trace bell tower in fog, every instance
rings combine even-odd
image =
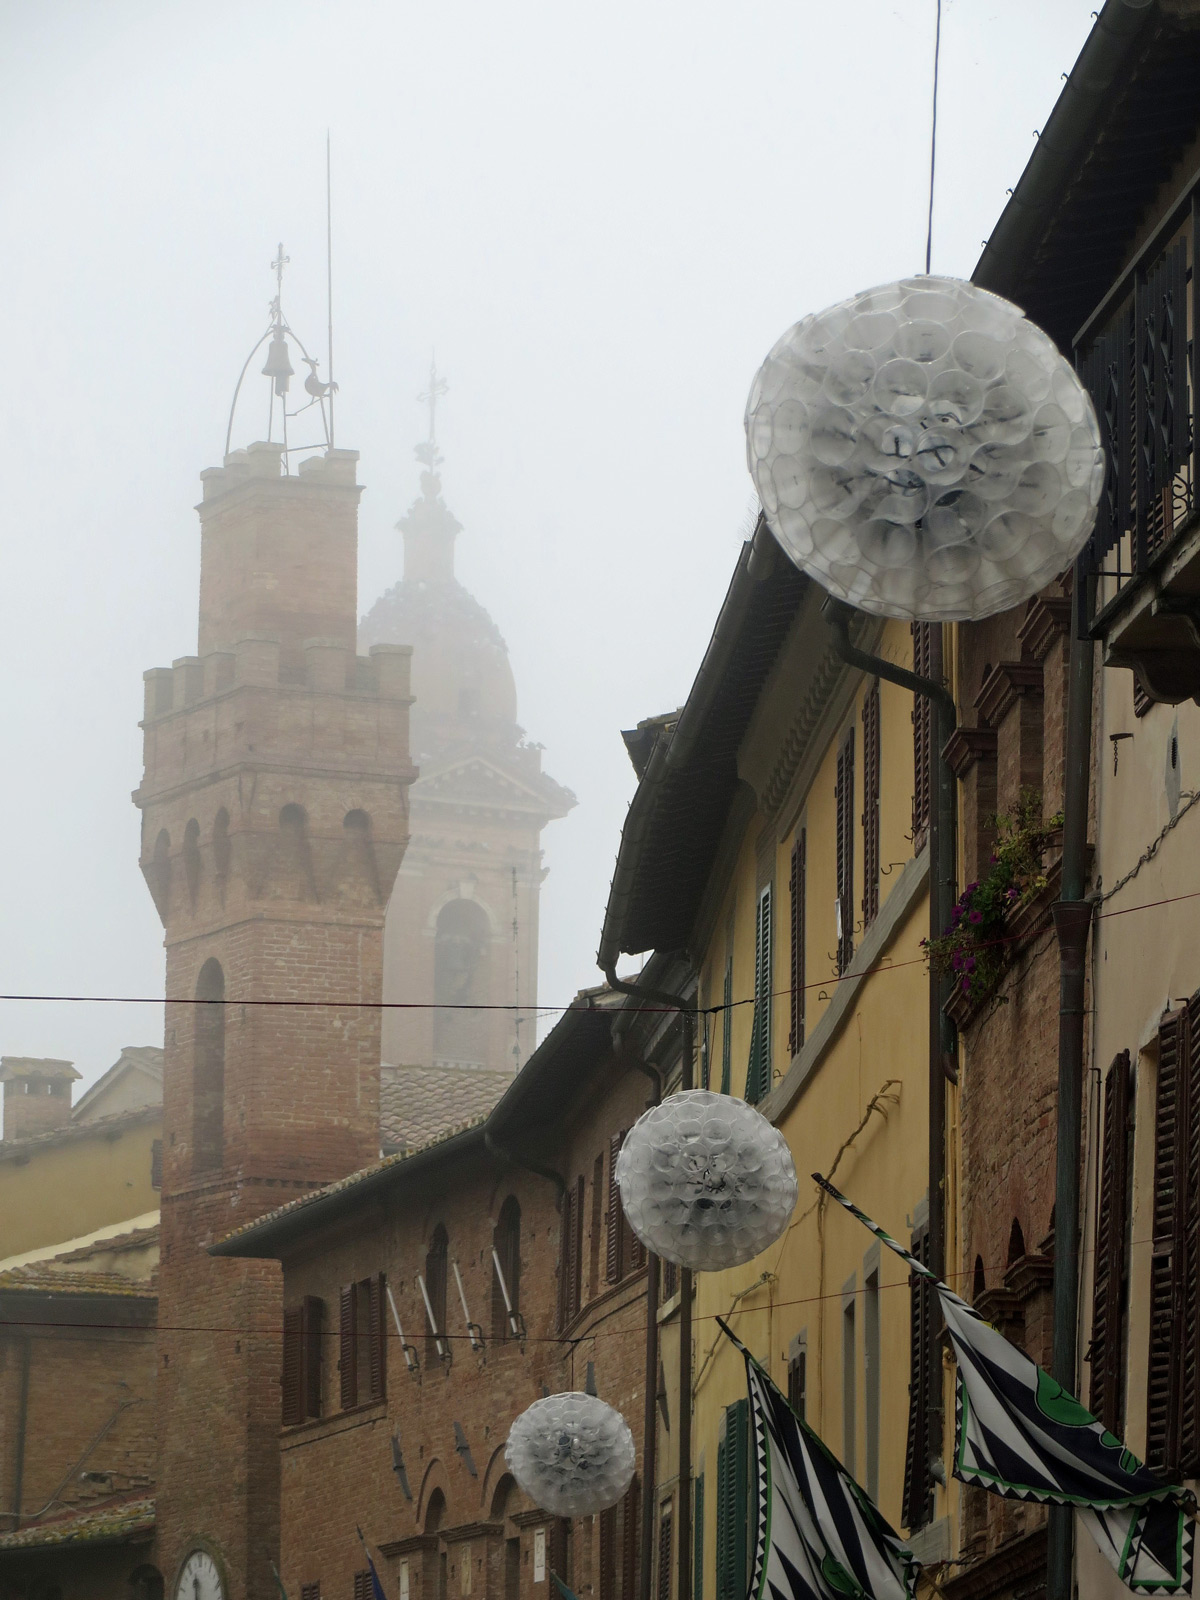
[[[206,1246],[273,1208],[373,1161],[379,1154],[380,1015],[385,909],[408,841],[410,650],[385,642],[357,655],[357,452],[333,447],[327,409],[333,391],[308,360],[306,433],[287,420],[294,367],[308,358],[284,319],[278,292],[263,346],[272,417],[267,439],[228,453],[201,476],[199,617],[197,650],[145,675],[144,775],[134,798],[142,820],[141,867],[165,930],[166,982],[163,1173],[159,1289],[157,1561],[170,1595],[196,1562],[212,1562],[228,1595],[268,1595],[278,1552],[281,1297],[277,1264],[212,1258]]]

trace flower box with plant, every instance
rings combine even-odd
[[[995,816],[996,840],[984,877],[966,886],[954,907],[950,925],[938,937],[922,941],[934,973],[953,975],[955,992],[979,1001],[994,989],[1008,962],[1012,941],[1011,924],[1048,886],[1043,857],[1062,824],[1061,814],[1042,821],[1040,793],[1023,789],[1014,813]]]

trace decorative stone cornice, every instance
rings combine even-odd
[[[503,1536],[503,1522],[477,1521],[440,1530],[440,1537],[446,1544]]]
[[[1041,696],[1043,691],[1043,676],[1040,662],[1000,662],[991,670],[982,685],[975,702],[985,725],[996,728],[1010,710],[1024,696]]]
[[[388,1558],[398,1557],[418,1553],[436,1551],[438,1544],[438,1535],[421,1533],[403,1539],[380,1544],[379,1548],[382,1555]]]
[[[996,759],[997,735],[993,728],[959,726],[947,741],[942,752],[945,759],[957,777],[961,779],[979,762]]]
[[[761,806],[766,815],[773,816],[783,801],[804,756],[844,665],[830,648],[819,660],[800,708],[781,742],[780,753],[761,797]]]
[[[1039,662],[1043,660],[1057,639],[1068,635],[1070,630],[1072,601],[1064,597],[1037,597],[1031,602],[1017,635],[1024,654]]]

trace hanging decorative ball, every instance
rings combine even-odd
[[[797,1204],[798,1184],[790,1151],[780,1131],[744,1101],[703,1089],[676,1094],[644,1113],[625,1138],[615,1168],[625,1215],[640,1240],[658,1256],[692,1270],[713,1271],[750,1261],[783,1233]]]
[[[965,281],[919,276],[870,290],[798,322],[776,344],[755,378],[745,414],[748,464],[769,524],[790,558],[834,595],[861,610],[908,620],[976,620],[1026,600],[1073,563],[1093,527],[1105,474],[1099,429],[1090,397],[1051,339],[1014,305]]]
[[[567,1517],[594,1514],[613,1506],[626,1492],[634,1474],[635,1452],[631,1431],[620,1413],[596,1397],[582,1392],[564,1392],[534,1401],[512,1424],[506,1447],[506,1461],[520,1487],[546,1512]]]

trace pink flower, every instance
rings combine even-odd
[[[972,910],[969,915],[969,919],[972,924],[978,924],[982,922],[982,913],[977,910]]]

